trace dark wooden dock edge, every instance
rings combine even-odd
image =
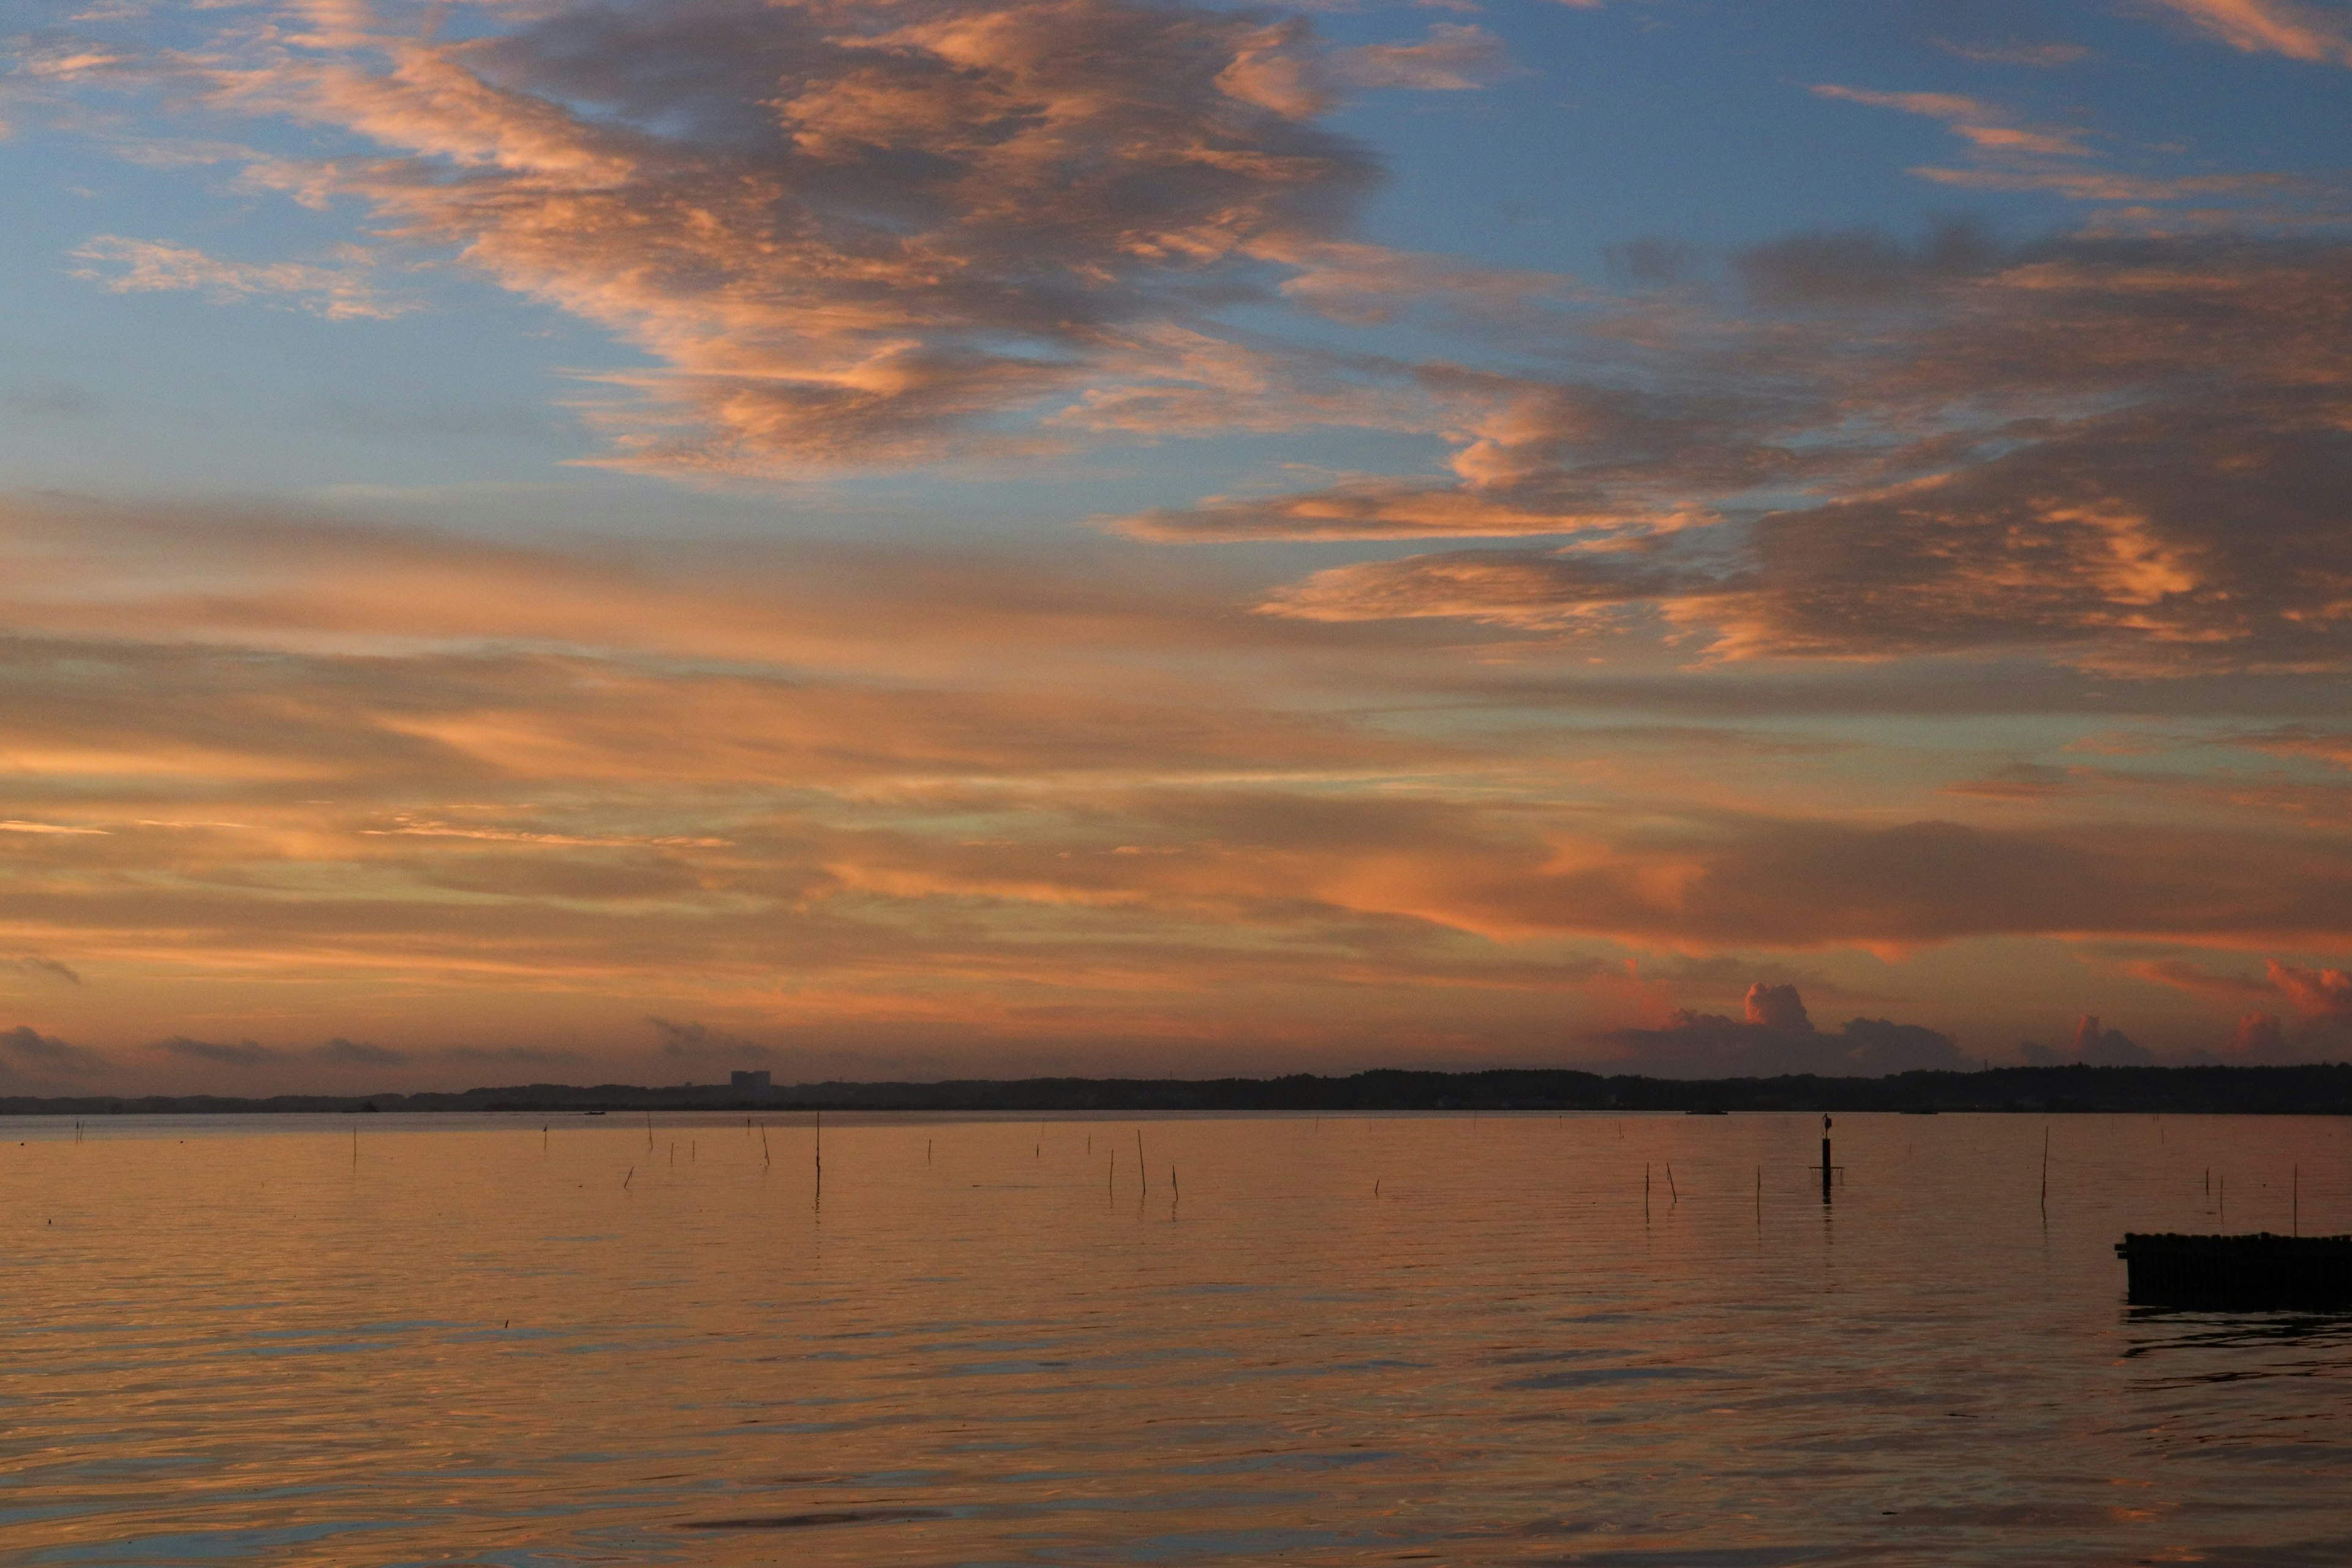
[[[2352,1307],[2352,1236],[2294,1237],[2263,1232],[2245,1235],[2192,1235],[2168,1233],[2128,1233],[2115,1247],[2127,1268],[2127,1300],[2135,1305],[2263,1310],[2331,1310]]]

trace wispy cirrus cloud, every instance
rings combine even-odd
[[[2352,66],[2352,16],[2347,16],[2341,6],[2311,3],[2307,0],[2149,0],[2150,4],[2179,16],[2241,50],[2252,53],[2272,53],[2307,62]]]
[[[2052,68],[2078,63],[2090,58],[2092,51],[2084,46],[2070,43],[2011,41],[1995,43],[1958,41],[1939,37],[1932,40],[1936,47],[1958,58],[1979,63],[2021,65],[2042,68]]]
[[[220,259],[186,246],[108,235],[87,239],[69,254],[82,265],[72,275],[100,282],[112,292],[193,291],[218,303],[280,300],[331,320],[390,319],[415,306],[383,295],[374,283],[369,257],[356,247],[348,247],[344,258],[331,266],[287,262],[241,262]]]
[[[1814,84],[1814,95],[1937,120],[1967,144],[1969,162],[1963,168],[1924,164],[1908,173],[1945,187],[1968,190],[2042,192],[2081,203],[2104,205],[2138,224],[2158,227],[2180,226],[2182,218],[2158,216],[2166,207],[2195,202],[2230,211],[2268,204],[2273,220],[2291,215],[2297,205],[2297,188],[2309,183],[2269,172],[2181,173],[2147,165],[2144,154],[2126,167],[2098,157],[2100,137],[2087,128],[2043,122],[1983,99],[1952,93],[1866,89],[1837,84]]]
[[[1477,25],[1436,23],[1423,40],[1413,44],[1360,46],[1335,53],[1326,68],[1332,79],[1343,86],[1363,88],[1403,88],[1423,90],[1473,90],[1507,69],[1507,56],[1501,40]]]
[[[1953,93],[1871,90],[1836,84],[1814,84],[1811,89],[1817,96],[1892,110],[1937,120],[1980,153],[1992,154],[2080,157],[2089,153],[2080,132],[2070,129],[2030,124],[2007,110],[1976,98]]]
[[[471,1063],[434,1048],[457,1008],[485,1048],[530,1048],[579,997],[629,997],[625,1017],[700,1018],[725,1037],[793,1044],[952,1027],[945,1071],[989,1040],[1078,1051],[1097,1068],[1147,1056],[1085,1057],[1109,1027],[1177,1041],[1286,1034],[1301,1051],[1381,1055],[1460,1035],[1465,1051],[1519,1050],[1576,1008],[1603,952],[1781,952],[2044,939],[2320,953],[2351,942],[2352,869],[2335,832],[2210,814],[2161,834],[2093,812],[1968,821],[1978,796],[1943,797],[1888,822],[1885,806],[1756,808],[1759,779],[1814,768],[1820,744],[1730,728],[1424,731],[1398,694],[1470,700],[1408,636],[1414,621],[1252,617],[1171,582],[1160,601],[1022,563],[962,563],[936,584],[900,557],[851,573],[798,547],[666,548],[664,567],[331,522],[113,514],[82,507],[13,535],[26,572],[0,587],[14,811],[99,832],[11,835],[0,942],[105,967],[110,993],[198,986],[220,1016],[250,1006],[267,1024],[153,1026],[221,1049],[146,1051],[138,1061],[186,1069],[434,1079]],[[1381,699],[1366,712],[1297,672],[1320,663]],[[1707,688],[1747,722],[1793,705]],[[1337,995],[1383,997],[1377,1044]],[[614,611],[634,595],[667,595],[657,627]],[[873,663],[857,626],[890,627],[898,661]],[[283,1043],[338,1035],[403,1058]],[[147,578],[84,571],[83,560],[142,562]],[[1826,1029],[1808,1061],[1869,1044]],[[629,1035],[589,1032],[595,1051],[644,1048]],[[1176,679],[1165,650],[1190,647],[1201,670]]]
[[[20,954],[0,956],[0,971],[13,971],[22,975],[40,979],[57,981],[78,986],[83,983],[80,974],[65,963],[37,954]]]

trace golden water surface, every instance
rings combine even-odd
[[[810,1117],[609,1116],[128,1118],[0,1121],[0,1559],[11,1564],[1546,1563],[1627,1565],[2352,1563],[2352,1332],[2342,1320],[2132,1311],[2111,1244],[2127,1229],[2352,1230],[2352,1138],[2332,1119],[1841,1117],[1833,1202],[1820,1198],[1817,1119],[1796,1117],[825,1118],[821,1192]]]

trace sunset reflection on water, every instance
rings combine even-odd
[[[2351,1561],[2351,1333],[2342,1321],[2128,1311],[2111,1244],[2125,1229],[2219,1229],[2210,1174],[2227,1180],[2229,1229],[2286,1228],[2294,1170],[2305,1232],[2352,1228],[2346,1131],[2328,1119],[1840,1116],[1844,1186],[1820,1201],[1814,1119],[1572,1116],[950,1119],[827,1116],[821,1195],[806,1116],[606,1117],[107,1118],[5,1122],[10,1300],[1,1513],[11,1563],[285,1563],[1519,1562],[1699,1564]],[[2053,1144],[2048,1215],[2037,1196],[2044,1127]]]

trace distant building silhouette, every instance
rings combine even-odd
[[[768,1069],[751,1070],[735,1070],[730,1073],[730,1088],[736,1091],[755,1097],[765,1097],[771,1090],[771,1073]]]

